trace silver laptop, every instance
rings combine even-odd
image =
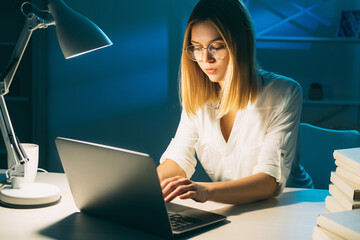
[[[55,141],[62,164],[70,186],[75,203],[79,210],[84,213],[114,221],[158,235],[169,238],[216,223],[223,221],[227,218],[221,215],[172,203],[165,204],[156,169],[156,165],[149,155],[141,153],[113,147],[76,140],[58,137]]]

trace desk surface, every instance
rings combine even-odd
[[[249,204],[245,204],[236,206],[211,202],[203,203],[197,203],[191,200],[174,200],[178,203],[222,214],[228,216],[228,222],[222,225],[185,237],[184,239],[204,239],[208,240],[215,239],[297,239],[302,240],[311,238],[317,215],[325,211],[324,199],[328,194],[328,190],[301,189],[287,188],[279,197]],[[37,182],[44,182],[57,185],[62,190],[62,200],[58,205],[36,209],[13,209],[0,206],[0,239],[126,239],[162,239],[155,236],[122,226],[118,224],[80,214],[75,205],[65,175],[57,173],[40,173],[37,178]]]

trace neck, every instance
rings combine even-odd
[[[221,89],[223,89],[224,83],[224,81],[219,81],[218,83]]]

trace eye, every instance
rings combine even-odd
[[[217,42],[215,42],[211,44],[210,48],[216,50],[220,50],[226,48],[226,45],[223,43]]]
[[[201,46],[197,46],[193,45],[193,50],[196,51],[201,51],[202,49],[202,47]]]

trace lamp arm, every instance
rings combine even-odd
[[[8,155],[8,169],[6,172],[7,179],[9,180],[13,177],[24,177],[25,173],[25,164],[28,160],[27,156],[15,134],[7,108],[4,97],[8,93],[11,84],[32,34],[33,31],[40,28],[46,28],[50,25],[54,25],[54,21],[45,21],[34,14],[32,13],[27,15],[24,26],[17,42],[11,58],[0,82],[0,126],[6,148]]]
[[[10,86],[18,67],[33,32],[37,29],[42,28],[46,28],[51,25],[55,25],[55,21],[46,21],[40,18],[33,13],[29,13],[25,21],[25,24],[19,37],[14,50],[10,61],[3,75],[2,80],[0,83],[0,95],[6,95],[9,91]]]

